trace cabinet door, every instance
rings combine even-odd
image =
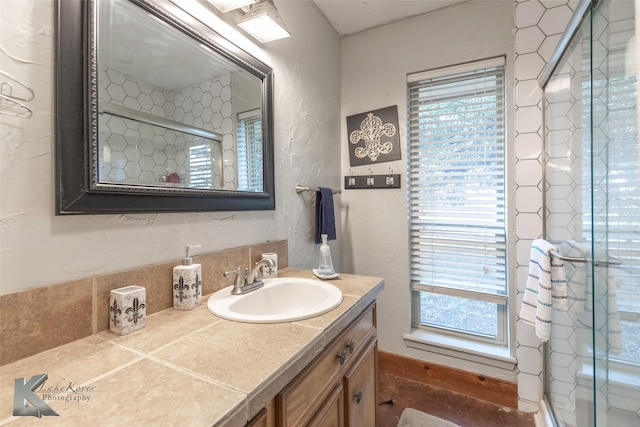
[[[350,427],[370,427],[376,425],[376,345],[372,345],[360,360],[344,378],[345,387],[345,426]]]
[[[308,427],[344,427],[344,411],[343,407],[344,400],[343,389],[342,385],[338,384],[329,395],[327,399],[319,409],[313,419],[309,422]]]
[[[268,416],[266,408],[263,408],[247,425],[247,427],[268,427]]]
[[[326,348],[301,374],[282,390],[276,398],[278,427],[299,427],[308,425],[309,420],[313,418],[328,396],[333,390],[336,384],[342,384],[344,375],[370,346],[371,340],[375,338],[375,314],[373,306],[366,311],[349,326],[334,340]]]

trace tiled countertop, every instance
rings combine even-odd
[[[383,289],[383,280],[379,278],[344,274],[331,282],[343,291],[343,302],[334,310],[318,317],[289,323],[269,324],[246,324],[219,319],[207,310],[206,303],[191,311],[168,309],[147,317],[145,328],[123,337],[107,331],[74,342],[0,367],[0,425],[74,426],[127,425],[243,426],[310,362],[314,357],[373,301]],[[48,374],[48,380],[34,393],[60,415],[39,418],[28,416],[13,416],[14,380],[22,377],[27,381],[39,374]],[[279,272],[279,276],[314,278],[312,271],[289,268]]]

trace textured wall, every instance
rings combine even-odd
[[[512,108],[513,70],[513,3],[509,1],[472,1],[344,38],[342,48],[342,173],[347,176],[351,169],[355,175],[366,175],[370,167],[374,174],[386,174],[388,166],[401,175],[402,189],[358,190],[344,190],[342,200],[348,207],[343,210],[344,239],[343,256],[345,266],[358,274],[373,275],[385,278],[385,290],[379,298],[378,320],[379,347],[383,350],[462,369],[480,371],[485,375],[515,381],[515,373],[438,354],[415,350],[406,346],[403,337],[411,328],[410,309],[408,237],[406,178],[406,74],[501,55],[507,55],[507,71],[508,97]],[[392,105],[398,106],[402,160],[368,166],[350,167],[347,146],[346,117],[373,109],[383,108]],[[509,128],[509,144],[513,144],[512,128]],[[509,181],[514,182],[513,171],[509,169]],[[511,107],[508,120],[513,117]]]
[[[150,214],[55,217],[54,212],[54,152],[53,69],[54,49],[53,2],[34,0],[1,0],[0,5],[0,68],[20,79],[34,89],[36,98],[28,103],[34,114],[29,119],[0,115],[0,293],[40,286],[180,258],[185,244],[201,244],[203,253],[267,240],[288,239],[290,248],[290,266],[309,267],[315,266],[317,246],[313,242],[313,212],[312,193],[295,194],[295,184],[339,186],[339,83],[340,39],[310,0],[277,4],[294,37],[261,45],[239,35],[236,42],[275,69],[275,115],[276,211],[257,212]],[[340,246],[333,241],[334,258],[340,270]],[[217,29],[226,35],[232,32],[222,25]]]

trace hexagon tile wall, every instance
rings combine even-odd
[[[515,144],[516,166],[516,219],[517,241],[516,245],[517,259],[517,308],[521,303],[528,271],[530,247],[533,240],[542,236],[543,213],[542,208],[542,140],[543,134],[542,111],[542,92],[538,83],[538,76],[551,57],[578,3],[578,0],[515,0],[515,99],[516,109],[515,120],[516,140]],[[516,327],[517,331],[517,345],[519,409],[528,412],[536,412],[543,393],[543,359],[542,346],[535,334],[534,329],[518,319]]]
[[[214,132],[223,136],[222,147],[216,142],[199,137],[106,114],[100,114],[99,128],[101,144],[99,148],[106,159],[100,166],[100,176],[112,182],[159,185],[163,177],[176,172],[182,181],[189,181],[189,148],[209,142],[215,157],[224,157],[216,159],[212,180],[216,188],[237,188],[237,182],[235,170],[236,158],[235,146],[233,142],[235,128],[232,108],[230,75],[174,91],[160,89],[114,70],[99,70],[100,87],[106,89],[99,92],[100,102],[106,102]]]

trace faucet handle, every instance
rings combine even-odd
[[[223,273],[223,277],[227,277],[232,274],[235,274],[235,282],[234,287],[237,288],[241,288],[244,284],[244,278],[242,274],[241,273],[241,268],[237,267],[235,270],[229,271]]]

